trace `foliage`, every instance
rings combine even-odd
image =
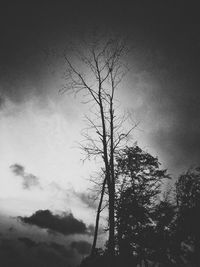
[[[176,229],[177,231],[176,222],[176,205],[167,198],[160,201],[155,207],[152,216],[153,221],[154,219],[154,227],[152,232],[150,238],[152,252],[151,256],[153,261],[162,263],[165,266],[174,266],[174,264],[179,263],[180,261],[179,253],[180,255],[179,246],[176,239]]]
[[[195,168],[193,169],[189,169],[185,174],[181,175],[176,183],[176,196],[178,212],[177,219],[177,238],[182,245],[182,250],[184,250],[185,256],[197,264],[200,264],[200,258],[199,254],[200,248],[200,216],[200,168]]]
[[[117,168],[116,169],[117,184],[116,197],[116,227],[115,231],[116,249],[117,254],[110,265],[106,251],[102,252],[96,256],[93,264],[85,266],[133,266],[151,266],[174,267],[180,267],[189,266],[196,267],[200,266],[200,231],[199,227],[200,223],[200,187],[200,168],[189,169],[186,173],[180,175],[177,181],[174,185],[173,191],[166,191],[161,193],[161,186],[164,179],[169,177],[166,170],[160,170],[159,160],[135,145],[121,150],[116,159]]]
[[[158,200],[158,197],[161,191],[162,180],[169,177],[166,170],[161,170],[158,159],[143,150],[136,145],[134,146],[123,149],[116,159],[117,163],[118,191],[117,190],[116,213],[116,217],[117,223],[116,236],[118,247],[118,254],[134,255],[141,260],[146,258],[150,248],[149,237],[153,231],[154,227],[153,218],[153,208]]]

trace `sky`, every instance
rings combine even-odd
[[[10,254],[16,255],[14,260],[24,266],[32,259],[33,266],[40,266],[48,254],[52,256],[49,266],[67,265],[74,266],[88,253],[90,247],[96,204],[91,201],[91,190],[90,176],[97,168],[98,164],[92,161],[83,163],[84,156],[76,145],[81,139],[81,131],[85,127],[84,114],[88,112],[88,106],[81,103],[82,97],[58,93],[65,83],[64,74],[65,67],[61,52],[72,42],[78,42],[94,32],[117,35],[127,39],[130,50],[127,61],[131,69],[118,89],[118,97],[122,108],[129,111],[139,124],[133,135],[133,142],[137,141],[139,146],[159,158],[163,168],[167,168],[173,179],[193,165],[199,165],[200,151],[200,116],[200,74],[200,22],[197,8],[194,3],[181,1],[132,1],[132,5],[129,1],[41,1],[37,3],[32,1],[13,2],[2,4],[0,12],[0,31],[1,35],[0,50],[0,198],[0,235],[1,259],[7,259]],[[52,227],[49,221],[56,222],[57,228]],[[6,266],[13,266],[12,259]],[[33,261],[37,254],[38,262]],[[39,223],[42,216],[44,224]],[[28,256],[23,258],[24,250]],[[74,229],[71,225],[78,225]]]

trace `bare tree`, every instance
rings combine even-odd
[[[124,124],[128,117],[120,114],[119,109],[119,102],[115,99],[116,89],[124,77],[128,70],[127,66],[122,59],[128,52],[124,42],[116,38],[110,38],[106,41],[103,39],[96,39],[91,44],[87,44],[78,49],[77,47],[73,48],[73,53],[66,51],[63,55],[67,65],[66,72],[66,84],[62,90],[64,92],[72,92],[75,94],[80,93],[84,98],[84,103],[89,104],[90,116],[86,116],[88,127],[84,130],[83,135],[85,139],[83,143],[80,144],[85,153],[87,158],[100,156],[104,164],[104,170],[105,176],[103,181],[101,195],[96,220],[96,227],[92,249],[94,250],[96,245],[99,218],[105,189],[105,185],[107,186],[108,196],[109,229],[108,252],[110,256],[114,256],[115,252],[115,209],[115,163],[114,159],[117,152],[128,138],[131,131],[136,125],[128,130],[124,131]]]

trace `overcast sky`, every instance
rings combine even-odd
[[[72,41],[80,40],[94,31],[119,35],[126,38],[131,49],[128,59],[131,69],[118,91],[118,95],[124,109],[129,109],[135,120],[139,122],[139,126],[134,133],[133,138],[144,149],[158,157],[163,167],[167,168],[174,177],[191,166],[200,164],[200,122],[199,118],[200,110],[200,74],[200,21],[197,7],[191,3],[184,4],[183,1],[133,1],[132,5],[127,1],[63,1],[19,2],[2,5],[0,13],[0,140],[0,210],[5,223],[2,222],[2,247],[6,245],[14,251],[17,246],[18,254],[32,245],[32,256],[40,250],[45,254],[53,251],[63,264],[67,262],[74,264],[78,260],[61,258],[63,249],[67,249],[69,257],[80,259],[87,251],[90,238],[90,226],[94,221],[94,206],[88,198],[88,177],[96,167],[94,162],[87,162],[83,165],[81,161],[82,155],[76,146],[76,141],[80,141],[81,131],[84,127],[83,115],[87,110],[87,106],[80,103],[81,98],[58,94],[63,85],[63,61],[60,55],[64,47]],[[42,215],[54,220],[54,216],[61,221],[67,217],[82,222],[84,226],[81,231],[73,232],[69,244],[64,248],[54,246],[44,228],[59,233],[60,229],[50,229],[49,225],[42,226],[31,220],[38,216],[37,210],[49,210]],[[30,231],[38,232],[38,239],[30,244],[31,237],[26,235],[31,221],[38,226]],[[61,246],[69,233],[61,231],[57,241]],[[11,233],[11,224],[15,225],[15,234],[12,234],[12,243],[3,233]],[[4,216],[27,216],[30,220],[13,220]],[[84,244],[71,243],[75,236],[76,241],[85,240]],[[18,235],[27,239],[18,240]],[[41,242],[40,235],[46,235]]]

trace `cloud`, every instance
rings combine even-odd
[[[22,242],[29,248],[31,248],[37,245],[37,243],[30,239],[26,237],[22,237],[17,239]]]
[[[53,249],[59,253],[61,255],[65,257],[72,257],[74,253],[73,252],[71,249],[65,249],[67,248],[63,245],[53,242],[52,241],[49,245],[49,247]]]
[[[155,85],[155,91],[151,93],[146,92],[146,101],[152,108],[149,109],[149,116],[148,120],[150,123],[145,127],[149,130],[148,138],[152,147],[156,150],[164,155],[163,158],[167,165],[175,170],[182,171],[194,164],[199,164],[200,150],[200,143],[199,139],[200,129],[200,122],[199,118],[200,110],[200,93],[199,88],[200,80],[199,75],[195,74],[196,71],[194,66],[190,66],[190,74],[186,75],[189,69],[188,62],[182,69],[181,67],[183,63],[181,59],[177,56],[175,60],[170,59],[169,68],[165,67],[165,72],[157,73],[157,85]],[[173,66],[176,66],[178,71],[173,70]]]
[[[81,240],[85,241],[90,242],[91,238],[87,234],[81,235],[77,234],[73,235],[52,235],[42,229],[43,228],[33,227],[29,224],[22,223],[21,221],[16,218],[12,217],[8,217],[0,214],[0,266],[7,267],[11,267],[15,266],[26,267],[26,266],[33,267],[37,266],[38,267],[46,266],[51,267],[71,267],[78,266],[83,256],[78,249],[78,245],[70,245],[75,241],[79,242]],[[15,231],[9,231],[10,225],[14,225]],[[87,249],[83,250],[86,251]]]
[[[81,259],[81,255],[77,253],[77,251],[70,247],[68,248],[63,245],[53,242],[52,243],[40,242],[37,243],[30,239],[26,237],[22,237],[17,239],[1,238],[0,241],[0,262],[2,266],[9,267],[17,266],[24,267],[28,266],[31,267],[41,267],[43,266],[56,267],[77,266]]]
[[[38,186],[40,185],[39,180],[39,178],[32,174],[28,173],[25,172],[25,170],[24,166],[23,166],[19,164],[14,164],[10,166],[11,169],[13,173],[17,176],[19,176],[23,178],[23,188],[26,189],[32,189],[30,188]]]
[[[13,164],[15,165],[11,165],[10,167],[14,174],[18,176],[23,176],[25,174],[25,170],[23,166],[19,164]]]
[[[88,225],[87,230],[88,235],[89,235],[93,236],[95,231],[95,226],[93,224],[89,224],[91,225]],[[98,230],[98,235],[105,235],[105,231],[106,233],[105,228],[106,227],[104,227],[101,225],[99,225]]]
[[[95,197],[91,195],[84,192],[74,192],[74,195],[77,197],[85,204],[90,208],[95,209],[97,208],[97,203],[94,198]]]
[[[21,237],[17,239],[22,242],[23,242],[26,247],[32,249],[30,248],[38,247],[42,248],[40,247],[51,249],[55,251],[59,254],[64,257],[68,257],[68,258],[73,256],[74,253],[70,246],[70,248],[66,248],[65,246],[55,242],[49,242],[51,243],[43,242],[36,242],[29,238],[25,237]]]
[[[76,249],[81,255],[85,255],[89,254],[89,253],[91,249],[91,244],[86,241],[80,240],[82,241],[73,241],[71,244],[71,248]]]
[[[6,9],[1,16],[3,31],[0,53],[2,67],[0,72],[1,84],[0,90],[1,96],[16,103],[22,103],[34,97],[42,98],[42,104],[47,106],[45,101],[50,95],[50,88],[59,88],[51,84],[54,79],[50,79],[46,72],[47,65],[41,54],[42,48],[60,46],[70,42],[63,37],[71,32],[80,39],[84,30],[89,32],[97,22],[105,31],[104,24],[110,28],[119,30],[134,40],[133,45],[135,53],[133,62],[133,66],[136,72],[144,70],[160,82],[158,91],[153,92],[148,88],[152,85],[148,81],[145,96],[150,92],[150,97],[141,100],[144,104],[140,111],[144,114],[141,119],[149,114],[148,106],[152,106],[156,113],[146,119],[156,128],[148,139],[152,142],[146,142],[145,145],[155,147],[156,150],[166,154],[165,159],[175,164],[188,165],[188,159],[198,161],[200,155],[199,132],[199,67],[200,63],[199,56],[199,19],[194,6],[176,5],[172,8],[167,2],[164,7],[160,5],[151,3],[144,6],[138,0],[133,9],[128,5],[121,10],[121,4],[110,5],[102,12],[96,12],[96,6],[89,6],[84,3],[78,10],[76,5],[70,5],[65,1],[61,1],[65,4],[44,4],[39,8],[32,6],[34,16],[28,16],[30,7],[17,4]],[[138,94],[133,94],[132,98],[124,86],[123,94],[127,94],[133,107]],[[168,132],[163,126],[171,124],[165,115],[169,115],[175,122]],[[129,84],[132,89],[137,86],[136,80]],[[114,17],[110,18],[110,11],[114,9]],[[67,17],[65,13],[66,8],[71,11]],[[154,126],[158,123],[162,126],[158,129]],[[148,135],[149,127],[144,128]],[[103,18],[99,20],[95,17],[101,17],[103,13]],[[44,12],[45,20],[41,19]],[[152,102],[154,97],[156,103]],[[99,6],[98,10],[102,10]],[[76,15],[76,19],[72,15]]]
[[[61,215],[55,215],[49,210],[37,210],[32,216],[28,217],[18,217],[20,218],[22,222],[38,226],[39,227],[48,229],[48,230],[57,232],[65,235],[76,234],[82,234],[86,233],[87,228],[84,222],[80,221],[74,217],[72,213],[64,213]]]
[[[4,99],[0,94],[0,109],[3,107],[4,103]]]

